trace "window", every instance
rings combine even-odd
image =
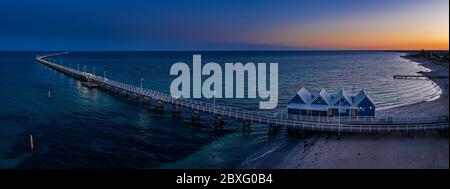
[[[318,97],[317,100],[317,102],[321,103],[322,102],[322,98],[320,97]]]

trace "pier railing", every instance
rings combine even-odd
[[[116,81],[89,73],[59,65],[45,59],[52,56],[62,55],[67,53],[59,53],[43,56],[39,56],[35,59],[42,64],[78,79],[94,82],[105,88],[109,88],[126,92],[139,97],[151,99],[197,111],[201,111],[223,117],[228,117],[232,119],[261,123],[274,127],[281,127],[297,129],[322,131],[343,132],[383,132],[406,131],[423,131],[448,129],[448,115],[443,117],[437,118],[432,117],[424,119],[409,119],[391,118],[357,117],[324,118],[318,117],[301,117],[293,118],[286,114],[277,114],[265,112],[245,110],[240,108],[215,104],[198,100],[179,98],[175,98],[168,94],[146,88],[142,88],[132,85]]]
[[[448,114],[444,114],[433,116],[418,116],[414,117],[406,116],[386,116],[382,117],[370,116],[343,116],[345,115],[339,116],[314,116],[308,115],[288,114],[287,111],[280,111],[274,114],[277,117],[285,119],[301,120],[321,122],[350,122],[348,121],[355,122],[367,122],[378,123],[387,122],[385,123],[392,122],[421,122],[438,121],[436,120],[445,121],[449,120]]]

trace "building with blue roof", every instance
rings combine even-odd
[[[291,100],[287,105],[288,113],[294,115],[317,116],[375,116],[375,105],[373,101],[369,96],[367,92],[363,89],[358,92],[356,96],[352,96],[347,93],[343,88],[338,93],[334,95],[330,95],[324,88],[318,94],[312,95],[307,89],[303,87],[297,93]]]
[[[375,114],[375,107],[374,102],[363,88],[362,91],[361,89],[355,97],[354,102],[354,103],[357,108],[357,112],[358,116],[374,116]]]

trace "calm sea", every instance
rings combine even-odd
[[[288,150],[291,146],[303,139],[283,133],[273,136],[267,136],[267,129],[262,125],[253,124],[250,132],[241,131],[242,122],[225,119],[225,130],[215,130],[210,115],[201,114],[201,124],[191,124],[188,110],[183,111],[182,119],[173,119],[170,113],[157,113],[147,108],[129,103],[124,99],[104,91],[84,88],[78,81],[35,62],[34,57],[45,52],[0,52],[0,143],[0,168],[190,168],[250,168],[260,166],[274,160],[273,155]],[[93,72],[94,66],[98,75],[106,74],[108,78],[139,86],[142,77],[144,87],[168,92],[170,84],[175,77],[169,75],[170,66],[176,62],[192,63],[193,53],[202,55],[202,63],[215,62],[222,64],[232,62],[279,63],[279,104],[277,110],[281,110],[303,85],[313,92],[318,91],[323,87],[333,94],[342,87],[352,94],[363,87],[367,90],[379,109],[438,98],[442,91],[430,80],[392,80],[393,74],[414,74],[419,71],[428,70],[413,62],[400,58],[401,53],[364,51],[263,52],[253,51],[237,51],[235,52],[76,52],[51,59],[64,65],[74,68],[86,66],[89,72]],[[217,99],[217,103],[232,105],[251,110],[258,108],[258,99]],[[28,138],[32,133],[36,149],[31,153]],[[47,90],[52,90],[52,99],[47,98]]]

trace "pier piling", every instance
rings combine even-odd
[[[243,128],[242,126],[243,130],[247,130],[250,129],[251,124],[250,121],[246,120],[243,122]]]
[[[29,137],[30,143],[30,148],[32,152],[34,150],[34,146],[33,137],[31,133]]]
[[[214,122],[215,128],[222,128],[224,123],[223,118],[221,115],[215,115],[214,118]]]
[[[143,97],[142,102],[142,103],[144,106],[148,106],[150,101],[151,100],[147,97]]]
[[[172,115],[175,117],[179,117],[181,113],[181,110],[179,106],[175,104],[172,106]]]
[[[156,101],[156,110],[162,112],[164,110],[164,106],[163,102],[159,99]]]
[[[193,110],[192,113],[191,118],[192,122],[198,122],[200,119],[200,114],[197,110]]]
[[[278,126],[273,125],[269,125],[268,130],[268,134],[271,136],[276,135],[280,129],[280,127]]]

